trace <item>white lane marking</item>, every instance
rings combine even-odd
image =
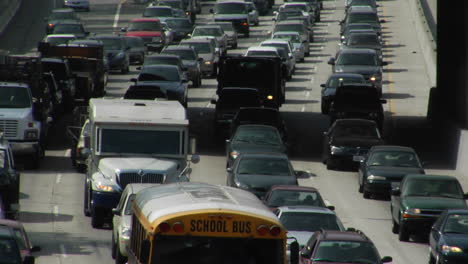
[[[57,205],[54,205],[53,210],[54,215],[57,216],[59,215],[59,210]]]
[[[205,108],[209,108],[211,104],[211,102],[209,102],[206,106]]]
[[[116,13],[114,17],[114,19],[113,28],[117,28],[118,24],[118,21],[120,16],[120,12],[122,4],[122,2],[119,2],[118,6],[117,7]]]
[[[310,82],[313,83],[314,83],[314,77],[312,75],[310,78]]]
[[[70,157],[71,155],[71,149],[67,149],[64,154],[64,157]]]
[[[305,110],[305,106],[302,106],[301,111],[302,112],[306,111]]]
[[[61,182],[62,176],[62,174],[57,174],[56,181],[57,184]]]
[[[310,95],[310,92],[308,90],[305,95],[307,99]]]
[[[59,245],[59,246],[61,254],[63,258],[67,258],[66,249],[65,251],[65,246],[62,244]]]

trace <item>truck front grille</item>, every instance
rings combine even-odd
[[[0,132],[3,132],[5,137],[8,138],[15,138],[17,135],[18,120],[0,120]]]
[[[164,174],[155,173],[149,172],[121,172],[118,177],[119,183],[122,188],[125,188],[126,185],[130,183],[164,183],[166,178]]]

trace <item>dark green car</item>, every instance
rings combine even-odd
[[[450,176],[415,174],[409,174],[404,177],[399,187],[393,186],[391,193],[391,210],[393,226],[391,231],[399,234],[399,241],[409,241],[409,235],[424,232],[428,232],[433,224],[442,212],[446,209],[463,209],[467,208],[466,201],[468,194],[464,194],[461,186],[456,177]]]
[[[265,152],[282,153],[287,154],[287,148],[282,140],[280,134],[276,127],[265,125],[240,125],[230,140],[226,140],[226,149],[227,161],[226,166],[227,168],[231,167],[237,157],[242,153],[250,153]]]

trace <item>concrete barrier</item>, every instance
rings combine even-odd
[[[22,0],[0,0],[0,35],[1,35],[10,22],[11,20],[16,14],[18,10],[21,5]]]

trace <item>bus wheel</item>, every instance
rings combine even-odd
[[[127,261],[127,257],[123,256],[120,251],[118,247],[116,249],[116,254],[115,263],[118,264],[125,264]]]

